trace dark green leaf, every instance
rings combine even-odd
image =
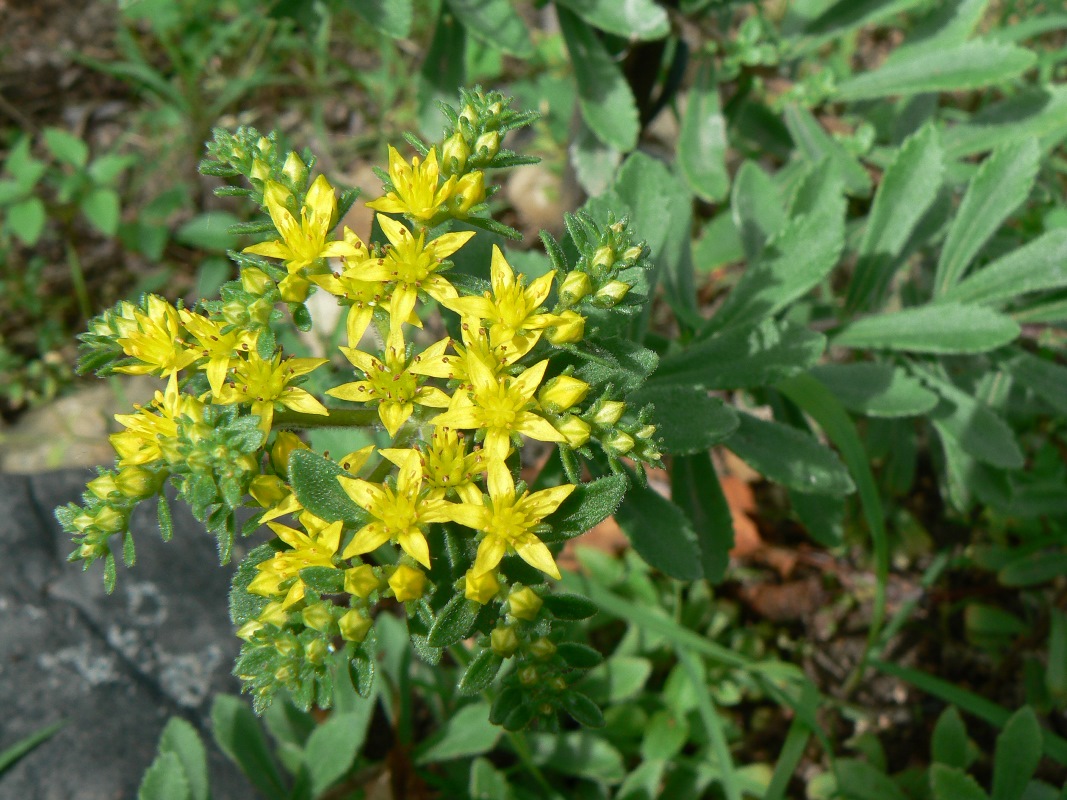
[[[449,601],[438,613],[433,624],[428,633],[428,643],[431,647],[440,648],[448,647],[461,641],[469,636],[474,626],[480,605],[468,599],[462,594],[456,594]]]
[[[257,789],[271,800],[283,800],[287,797],[284,782],[271,756],[266,739],[251,709],[238,697],[223,694],[215,697],[211,712],[211,720],[215,739],[221,749],[245,774]]]
[[[420,69],[418,85],[419,126],[426,137],[436,139],[443,127],[443,119],[438,106],[440,102],[449,103],[454,101],[457,89],[465,84],[466,29],[448,10],[444,3],[438,18],[434,36]]]
[[[344,580],[344,570],[322,566],[304,567],[299,572],[300,580],[309,588],[320,594],[332,594],[342,592]]]
[[[662,452],[672,455],[685,455],[706,450],[729,436],[738,425],[736,413],[720,399],[708,395],[707,391],[698,387],[685,387],[677,385],[645,387],[627,399],[636,409],[650,403],[655,406],[651,420],[656,426],[656,437],[662,441]]]
[[[546,542],[556,542],[579,536],[601,522],[616,511],[627,491],[628,481],[624,475],[612,475],[583,484],[579,484],[555,512],[545,519],[546,523],[552,525],[552,532],[541,537]]]
[[[578,669],[590,669],[599,665],[604,661],[603,656],[596,650],[586,645],[575,642],[562,642],[557,647],[556,654],[571,667]]]
[[[834,345],[862,349],[882,349],[896,351],[945,354],[978,353],[996,349],[1014,340],[1020,334],[1019,326],[1009,317],[986,307],[946,302],[939,304],[910,308],[896,312],[863,318],[845,327],[834,339]]]
[[[488,649],[481,651],[471,660],[459,682],[457,690],[461,695],[472,695],[477,694],[486,689],[492,684],[503,663],[503,659]]]
[[[853,492],[855,487],[848,471],[835,452],[820,443],[810,435],[797,429],[777,422],[761,420],[748,414],[741,413],[739,429],[726,441],[726,446],[747,463],[767,478],[799,492],[842,495]]]
[[[580,595],[560,592],[554,592],[543,596],[543,609],[549,612],[559,620],[582,620],[592,617],[598,613],[598,606],[590,600]]]
[[[1040,358],[1020,350],[1006,365],[1008,372],[1017,380],[1062,414],[1067,414],[1067,368],[1048,360]]]
[[[826,159],[833,170],[837,170],[844,181],[848,194],[859,197],[867,197],[871,191],[871,178],[860,162],[846,150],[844,146],[828,134],[814,116],[805,108],[794,105],[787,105],[784,112],[785,123],[800,152],[810,162],[815,165]]]
[[[930,771],[930,782],[934,800],[988,800],[988,796],[974,779],[959,769],[942,764],[934,764]]]
[[[309,736],[305,749],[304,761],[310,774],[313,794],[317,796],[332,785],[348,771],[365,742],[368,729],[377,701],[372,698],[361,701],[353,711],[332,714],[325,722],[317,726]]]
[[[561,696],[561,706],[574,720],[584,727],[591,728],[602,728],[605,724],[605,719],[600,707],[585,695],[574,690],[568,690]]]
[[[206,752],[203,744],[194,727],[180,717],[173,717],[168,722],[161,735],[159,746],[159,753],[173,753],[180,761],[188,786],[190,800],[208,800],[210,794]]]
[[[971,180],[943,248],[938,262],[934,288],[935,297],[942,296],[957,284],[976,255],[1002,224],[1028,196],[1036,177],[1040,153],[1036,139],[1031,138],[1003,145],[986,159]]]
[[[138,793],[138,800],[191,800],[190,788],[179,757],[174,752],[161,752],[145,772]]]
[[[586,778],[597,783],[615,784],[621,781],[626,773],[622,756],[606,739],[589,731],[583,730],[555,734],[537,733],[527,734],[533,761],[539,765],[551,765],[554,772]]]
[[[628,537],[634,549],[649,565],[662,571],[669,576],[682,580],[695,580],[703,576],[701,554],[696,533],[682,510],[650,488],[635,486],[630,491],[614,517]]]
[[[490,46],[495,47],[520,58],[529,58],[533,53],[533,45],[524,21],[513,8],[509,0],[447,0],[449,6],[473,37]]]
[[[940,48],[888,63],[876,70],[859,74],[840,83],[838,87],[838,98],[847,101],[863,100],[895,95],[910,95],[919,93],[968,90],[1003,82],[1021,75],[1036,63],[1037,57],[1035,53],[1018,46],[975,40],[947,48]]]
[[[998,571],[997,578],[1002,585],[1012,587],[1025,587],[1036,586],[1054,580],[1067,573],[1067,553],[1055,553],[1041,552],[1039,553],[1026,555],[1011,561]]]
[[[591,26],[627,39],[633,38],[649,40],[664,38],[670,31],[669,20],[664,9],[653,0],[628,0],[622,3],[615,0],[558,0],[558,6],[564,6],[587,22]]]
[[[327,522],[342,520],[349,525],[360,527],[366,519],[365,512],[351,500],[337,480],[338,476],[350,476],[337,464],[309,450],[296,450],[290,455],[289,470],[290,482],[297,497],[303,507]]]
[[[767,385],[805,370],[816,362],[825,348],[825,337],[793,322],[765,320],[757,325],[730,329],[711,338],[696,342],[683,350],[663,356],[657,371],[649,381],[649,387],[668,385],[697,385],[709,389],[735,389]]]
[[[727,145],[726,125],[720,105],[718,85],[715,74],[715,61],[709,56],[703,56],[697,66],[696,77],[688,95],[688,101],[682,121],[677,148],[677,160],[683,177],[691,190],[705,201],[717,202],[725,198],[729,190],[730,180],[725,161]]]
[[[747,261],[754,261],[770,238],[781,230],[787,220],[784,202],[778,187],[770,176],[754,161],[745,161],[735,176],[730,205],[735,226],[740,235]]]
[[[1067,228],[1060,228],[1048,232],[1037,239],[983,267],[949,289],[941,296],[945,302],[998,304],[1022,294],[1051,289],[1058,289],[1067,286]]]
[[[394,39],[402,39],[409,35],[412,23],[413,11],[413,5],[412,0],[356,0],[352,5],[353,10],[379,31]]]
[[[581,350],[573,351],[583,361],[576,370],[576,376],[597,387],[611,383],[617,392],[625,396],[638,389],[656,369],[660,361],[656,353],[629,340],[620,338],[612,338],[604,340],[583,342]]]
[[[967,122],[952,127],[946,132],[944,142],[949,157],[958,158],[993,149],[1002,145],[1027,138],[1062,135],[1067,128],[1067,86],[1046,86],[1018,92],[978,112]]]
[[[949,706],[939,717],[933,732],[931,744],[931,755],[934,761],[949,766],[965,770],[970,763],[969,744],[966,727],[957,709],[953,706]]]
[[[810,370],[811,374],[828,388],[846,408],[854,412],[874,417],[897,417],[918,416],[926,413],[937,405],[938,397],[904,370],[891,364],[876,362],[853,362],[855,363],[817,365]]]
[[[570,11],[557,6],[557,12],[561,31],[575,69],[581,113],[590,129],[604,142],[623,152],[631,150],[636,144],[639,128],[638,112],[632,92],[621,70],[594,31]]]
[[[808,35],[821,37],[841,34],[901,12],[919,4],[920,0],[837,0],[806,25],[803,32]]]
[[[734,544],[734,530],[731,512],[709,454],[703,451],[694,455],[674,458],[670,472],[672,500],[681,508],[691,523],[697,538],[703,574],[710,583],[716,584],[722,581],[729,561],[729,552]]]
[[[464,706],[454,713],[449,715],[440,731],[418,748],[415,755],[415,762],[419,765],[475,756],[486,753],[494,748],[501,735],[501,730],[489,721],[490,705],[484,701]]]
[[[223,211],[210,211],[195,216],[179,228],[175,234],[175,239],[185,245],[209,251],[222,252],[236,248],[240,238],[229,230],[238,220],[233,214]]]
[[[893,276],[900,265],[899,258],[917,224],[937,197],[942,181],[943,155],[938,128],[929,123],[906,140],[885,172],[875,196],[859,251],[859,256],[848,292],[847,305],[852,309],[865,309],[879,304]]]
[[[571,137],[568,153],[579,184],[591,198],[602,196],[612,185],[614,176],[621,160],[621,154],[618,149],[602,141],[597,136],[583,118],[579,117],[575,125],[576,130]]]

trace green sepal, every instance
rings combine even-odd
[[[310,589],[320,594],[334,594],[342,592],[344,583],[344,572],[339,569],[321,566],[313,566],[300,569],[299,575],[302,582]]]
[[[157,515],[161,537],[164,542],[169,542],[173,535],[174,528],[172,514],[170,508],[169,502],[164,492],[161,490],[158,496]]]
[[[488,649],[484,649],[475,656],[468,665],[458,684],[457,690],[460,695],[472,695],[477,694],[486,689],[493,683],[503,663],[503,658]]]
[[[557,646],[556,655],[563,659],[569,666],[578,669],[590,669],[602,663],[605,659],[598,651],[588,646],[575,642],[564,642]]]

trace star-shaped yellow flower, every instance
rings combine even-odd
[[[295,378],[310,372],[329,361],[323,358],[290,358],[283,361],[280,352],[269,360],[263,360],[254,349],[247,354],[247,360],[242,360],[235,369],[233,385],[226,385],[216,401],[222,404],[242,402],[250,402],[252,414],[260,416],[260,429],[269,434],[276,403],[299,413],[328,415],[328,410],[306,390],[288,384]]]
[[[177,309],[156,295],[149,295],[147,302],[147,313],[134,311],[135,329],[116,341],[126,354],[137,359],[140,363],[116,367],[116,371],[132,374],[153,374],[165,377],[174,375],[198,359],[198,354],[186,344],[182,337],[184,333]]]
[[[365,276],[366,268],[372,261],[371,253],[355,233],[346,227],[344,232],[345,240],[357,250],[359,255],[344,257],[345,269],[339,274],[327,273],[308,276],[310,280],[337,298],[340,304],[350,307],[346,324],[349,346],[356,347],[371,322],[375,308],[390,298],[384,281],[368,281]],[[418,319],[414,316],[408,320],[418,324]]]
[[[457,177],[453,176],[441,184],[439,166],[435,148],[431,148],[424,161],[420,162],[419,156],[413,157],[410,166],[395,148],[389,145],[389,176],[394,190],[366,206],[380,212],[405,214],[415,219],[426,221],[432,219],[450,198],[456,186]]]
[[[471,296],[442,301],[442,304],[465,317],[472,317],[489,323],[489,338],[492,348],[514,341],[514,348],[525,353],[535,344],[542,331],[554,318],[550,315],[542,312],[541,307],[550,293],[555,270],[534,280],[528,287],[524,286],[524,275],[516,276],[499,248],[494,244],[491,263],[491,276],[492,292],[481,296]]]
[[[424,230],[415,235],[399,222],[380,214],[376,219],[391,244],[385,257],[369,264],[362,276],[364,280],[396,283],[391,296],[390,311],[393,329],[398,329],[401,323],[409,319],[420,290],[439,302],[458,297],[458,293],[443,275],[436,272],[443,260],[454,253],[475,235],[473,231],[444,234],[426,243]]]
[[[339,547],[343,524],[341,520],[329,524],[306,512],[299,519],[306,533],[279,523],[271,522],[267,525],[292,549],[279,551],[271,558],[257,565],[258,574],[247,587],[249,592],[268,597],[275,597],[283,593],[282,584],[294,577],[299,588],[295,592],[288,589],[283,607],[287,607],[303,598],[304,588],[299,578],[299,570],[312,566],[332,568],[338,568],[333,559]]]
[[[566,440],[547,420],[532,411],[537,405],[534,395],[543,378],[548,361],[544,360],[527,369],[517,377],[501,374],[476,354],[468,353],[466,363],[471,390],[456,392],[449,410],[433,419],[434,426],[458,429],[474,429],[485,435],[483,448],[488,459],[503,461],[509,453],[512,437],[521,434],[543,441],[560,442]]]
[[[432,370],[450,357],[443,355],[450,341],[447,337],[430,346],[409,361],[405,355],[405,348],[402,337],[396,336],[385,347],[384,360],[367,353],[350,347],[339,348],[353,365],[365,375],[365,379],[337,386],[327,391],[328,395],[353,402],[377,403],[379,416],[390,435],[394,435],[413,413],[415,404],[437,408],[446,408],[451,403],[447,394],[435,387],[421,385],[425,378],[413,369],[416,365],[429,366]]]
[[[238,351],[247,352],[256,342],[257,334],[249,331],[236,328],[226,333],[222,333],[223,325],[208,318],[182,308],[178,313],[184,326],[200,345],[199,355],[208,361],[202,368],[206,371],[212,395],[217,398],[222,392],[224,380],[231,364],[236,363]]]
[[[176,449],[179,421],[183,416],[200,421],[203,411],[203,403],[196,398],[179,392],[176,378],[172,376],[164,393],[157,391],[153,401],[147,408],[139,408],[135,414],[115,414],[115,419],[127,429],[112,435],[109,439],[118,456],[118,466],[140,465],[163,459],[170,461],[180,457]]]
[[[400,466],[395,489],[386,484],[375,484],[364,480],[338,476],[338,481],[351,499],[373,517],[372,521],[359,530],[344,551],[343,557],[348,558],[370,552],[389,541],[396,541],[403,550],[426,568],[430,567],[429,547],[423,531],[425,524],[448,521],[453,504],[423,492],[423,473],[419,453],[414,450],[382,450],[381,453]]]
[[[333,188],[324,175],[319,175],[308,190],[301,208],[299,222],[285,206],[290,193],[281,183],[267,182],[264,193],[264,200],[271,218],[281,238],[246,247],[243,252],[284,260],[288,272],[293,274],[323,258],[351,256],[358,256],[358,250],[351,244],[343,240],[325,241],[334,222],[337,212],[337,203]]]
[[[516,497],[516,488],[510,472],[503,461],[492,461],[488,469],[488,502],[459,504],[450,510],[451,516],[454,521],[483,533],[470,575],[477,578],[493,571],[507,552],[514,551],[528,564],[557,579],[561,577],[550,551],[533,531],[543,519],[554,511],[575,489],[575,485],[567,484],[532,493],[526,492]]]

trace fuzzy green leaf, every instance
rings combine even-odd
[[[762,250],[766,242],[784,226],[787,220],[784,202],[778,187],[770,176],[754,161],[745,161],[735,175],[730,206],[735,226],[740,235],[746,258],[753,262]]]
[[[957,768],[941,764],[934,764],[930,770],[930,782],[934,800],[989,800],[988,796],[973,778]]]
[[[862,26],[876,22],[894,14],[899,13],[919,4],[920,0],[838,0],[805,25],[804,31],[807,35],[823,37],[834,35],[839,36]]]
[[[1013,251],[976,271],[944,293],[941,299],[947,302],[978,303],[997,305],[1025,293],[1067,287],[1067,228],[1059,228],[1048,232],[1026,245]]]
[[[290,455],[289,470],[290,482],[297,497],[303,507],[327,522],[342,520],[353,527],[362,526],[366,519],[366,514],[345,492],[337,478],[347,474],[339,465],[309,450],[296,450]]]
[[[476,756],[486,753],[494,748],[501,735],[501,730],[489,721],[490,705],[484,701],[464,706],[448,716],[443,726],[436,734],[417,749],[415,756],[415,762],[420,765]]]
[[[871,178],[857,158],[850,154],[841,143],[829,135],[810,111],[800,106],[787,105],[784,112],[784,121],[800,153],[810,162],[814,164],[827,160],[832,169],[837,170],[844,181],[848,194],[859,197],[869,197],[871,190]]]
[[[525,22],[513,8],[509,0],[446,0],[459,21],[467,28],[472,37],[488,45],[520,58],[529,58],[533,53],[533,45]]]
[[[557,619],[574,621],[590,618],[598,613],[598,606],[587,598],[577,594],[558,592],[554,592],[543,596],[543,608],[548,611]]]
[[[441,648],[448,647],[468,637],[474,626],[480,605],[468,599],[462,594],[456,594],[449,601],[437,614],[428,634],[427,640],[430,647]]]
[[[890,364],[874,362],[854,362],[856,363],[819,365],[811,369],[811,375],[828,387],[847,410],[873,417],[896,417],[919,416],[929,411],[937,405],[938,397],[905,371]]]
[[[458,684],[457,691],[462,695],[475,695],[488,688],[496,677],[503,663],[503,659],[488,648],[479,652],[469,663]]]
[[[138,793],[138,800],[191,800],[190,788],[180,758],[174,752],[161,752],[145,772]]]
[[[627,492],[628,482],[624,475],[612,475],[579,485],[545,521],[552,526],[552,532],[541,537],[547,543],[558,542],[579,536],[601,522],[616,511]]]
[[[561,698],[561,706],[573,719],[585,728],[602,728],[605,724],[605,718],[599,706],[584,694],[573,690],[565,691]]]
[[[195,728],[180,717],[174,717],[169,720],[162,733],[159,744],[160,754],[173,753],[180,761],[188,786],[190,800],[208,800],[210,793],[206,750]]]
[[[938,406],[930,412],[929,418],[941,436],[951,438],[965,453],[982,462],[1003,469],[1021,469],[1025,459],[1012,430],[996,413],[950,382],[923,370],[919,375],[927,386],[939,394],[942,399]]]
[[[1035,393],[1060,413],[1067,415],[1067,368],[1052,361],[1040,358],[1024,351],[1020,352],[1006,363],[1006,368],[1017,381]]]
[[[672,468],[670,474],[672,499],[682,510],[692,524],[700,551],[702,569],[705,579],[714,584],[721,582],[729,562],[729,552],[734,544],[734,531],[731,512],[709,454],[705,451],[693,455],[676,457],[672,461]]]
[[[934,761],[949,766],[965,770],[971,762],[969,743],[966,727],[957,709],[953,706],[949,706],[939,717],[933,732],[931,744],[931,754]]]
[[[651,403],[655,407],[651,420],[656,426],[656,438],[661,441],[661,452],[671,455],[682,455],[701,452],[729,436],[738,426],[737,414],[719,398],[709,396],[706,390],[696,387],[687,387],[676,385],[646,387],[631,396],[627,402],[637,409]]]
[[[216,695],[211,711],[211,720],[215,739],[221,749],[245,774],[257,789],[271,800],[283,800],[288,796],[284,782],[271,756],[267,741],[254,714],[242,699],[231,695]]]
[[[705,56],[698,63],[696,77],[688,95],[688,103],[682,120],[678,143],[677,159],[683,178],[693,193],[708,202],[720,202],[729,192],[730,180],[725,161],[727,145],[726,123],[721,108],[713,58]]]
[[[629,0],[622,2],[615,0],[558,0],[558,6],[564,6],[587,22],[591,26],[627,39],[651,40],[663,38],[671,31],[666,11],[653,0]]]
[[[345,774],[349,770],[365,741],[370,722],[377,704],[375,699],[371,698],[358,703],[354,711],[334,714],[310,733],[305,749],[304,760],[311,778],[313,795],[317,797]]]
[[[636,486],[631,489],[615,516],[620,526],[627,535],[635,551],[650,565],[679,580],[695,580],[703,576],[700,549],[695,531],[682,510],[650,488]]]
[[[354,11],[379,31],[394,39],[402,39],[409,35],[411,28],[413,16],[413,5],[412,0],[356,0],[351,6]]]
[[[833,345],[861,349],[881,349],[895,351],[944,354],[980,353],[998,348],[1014,340],[1020,334],[1019,326],[1009,317],[986,307],[946,302],[939,304],[916,307],[892,313],[866,317],[850,324],[834,337]]]

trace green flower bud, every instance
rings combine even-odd
[[[530,644],[528,650],[536,658],[542,660],[548,659],[555,654],[557,648],[555,644],[545,637],[541,637]]]
[[[251,294],[258,296],[262,296],[268,292],[276,283],[266,273],[259,269],[254,267],[244,267],[241,272],[241,282],[244,289]]]
[[[470,154],[470,149],[461,133],[457,131],[445,141],[442,147],[442,164],[447,171],[458,175],[463,172]],[[454,158],[457,164],[452,164]]]
[[[604,446],[620,454],[624,454],[633,449],[635,443],[632,437],[621,431],[616,431],[607,439],[603,441]]]
[[[596,292],[596,297],[608,300],[612,306],[622,300],[631,288],[631,285],[618,280],[612,280]]]
[[[283,173],[288,177],[293,188],[302,187],[306,181],[308,172],[308,168],[301,158],[294,152],[290,152],[283,167]]]
[[[490,635],[490,645],[493,652],[502,657],[506,658],[511,656],[516,650],[520,643],[515,631],[509,627],[498,627],[493,630]]]
[[[626,407],[624,402],[618,401],[604,401],[593,415],[591,422],[600,426],[607,427],[614,425],[619,421]]]
[[[320,665],[324,662],[329,652],[328,644],[323,640],[316,638],[311,641],[305,648],[305,654],[308,661],[313,664]]]
[[[119,490],[115,480],[115,475],[106,473],[88,482],[87,487],[88,491],[100,499],[107,499],[111,493],[118,492]]]
[[[523,685],[532,686],[536,684],[540,679],[540,672],[534,665],[529,665],[519,670],[518,676],[519,680]]]
[[[546,330],[546,336],[551,343],[558,345],[580,341],[584,337],[585,318],[576,312],[567,310],[556,316],[554,323]]]
[[[567,274],[560,287],[560,299],[567,305],[572,305],[578,302],[589,294],[592,289],[591,282],[588,274],[582,271],[574,270]]]
[[[381,585],[371,565],[363,564],[345,571],[344,590],[350,594],[360,598],[365,599]]]
[[[569,446],[575,448],[581,447],[588,442],[591,432],[591,426],[579,417],[572,415],[567,415],[563,420],[555,424],[556,430],[565,437]]]
[[[616,259],[614,249],[606,245],[598,248],[595,252],[592,261],[593,267],[605,270],[610,268],[614,263]]]
[[[339,619],[339,626],[342,637],[346,640],[354,642],[362,642],[366,637],[372,626],[372,621],[368,618],[362,615],[357,609],[351,609]]]
[[[538,399],[543,408],[553,413],[559,414],[571,408],[582,401],[588,394],[590,387],[586,382],[568,375],[560,375],[545,383],[538,394]]]
[[[656,426],[651,424],[647,424],[634,433],[634,435],[637,439],[648,440],[655,434]]]
[[[120,492],[125,496],[131,498],[144,498],[155,494],[158,487],[158,478],[151,472],[141,467],[133,466],[125,466],[119,472],[115,481]]]
[[[321,632],[327,632],[333,625],[334,619],[329,607],[326,603],[320,602],[305,607],[302,612],[302,617],[304,624],[308,627]]]
[[[501,138],[499,131],[485,131],[476,141],[473,149],[474,153],[481,157],[483,147],[487,152],[486,158],[492,159],[499,151]]]
[[[241,327],[247,326],[250,319],[249,309],[246,304],[236,300],[225,303],[222,309],[223,317],[227,324],[234,325]]]
[[[509,613],[516,618],[531,621],[536,618],[543,603],[542,598],[533,590],[528,587],[512,588],[508,597]]]

